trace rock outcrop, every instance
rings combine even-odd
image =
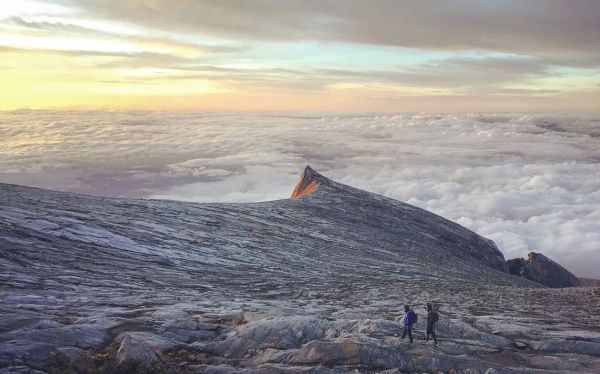
[[[510,274],[521,276],[525,278],[549,287],[555,288],[580,286],[581,282],[576,276],[557,263],[542,254],[534,252],[528,252],[528,259],[520,258],[511,259],[507,261]]]

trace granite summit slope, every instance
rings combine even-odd
[[[80,371],[115,372],[133,370],[169,372],[328,372],[398,370],[409,372],[453,367],[462,368],[528,368],[548,369],[548,360],[560,359],[563,368],[592,371],[600,368],[599,289],[587,288],[551,290],[506,272],[504,258],[492,242],[444,218],[407,204],[334,182],[306,167],[291,199],[249,204],[200,204],[164,201],[101,198],[0,184],[0,373],[37,369],[51,372]],[[390,320],[404,303],[419,304],[429,300],[440,306],[442,345],[440,350],[403,343],[397,337],[399,323]],[[525,340],[525,351],[515,350],[514,339]],[[567,322],[555,314],[558,307],[571,317]]]

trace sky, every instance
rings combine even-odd
[[[525,112],[593,114],[600,113],[600,1],[590,0],[418,1],[286,0],[240,1],[95,0],[79,1],[65,0],[0,0],[0,110],[31,109],[97,109],[231,111],[439,112],[450,113],[477,112]]]
[[[288,198],[306,164],[333,180],[415,205],[454,221],[494,241],[507,258],[526,256],[529,250],[541,252],[578,275],[600,279],[600,269],[596,259],[600,257],[600,116],[501,114],[387,114],[229,113],[138,111],[64,111],[22,110],[0,112],[0,182],[95,195],[152,198],[202,202],[252,202]]]

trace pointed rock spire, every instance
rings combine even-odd
[[[315,171],[308,164],[303,171],[298,182],[293,191],[291,197],[293,199],[310,194],[310,193],[314,192],[322,181],[322,176]]]

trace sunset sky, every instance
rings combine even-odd
[[[0,109],[37,108],[210,110],[327,111],[546,112],[599,113],[600,104],[600,1],[277,1],[208,1],[124,0],[56,1],[0,0]]]

